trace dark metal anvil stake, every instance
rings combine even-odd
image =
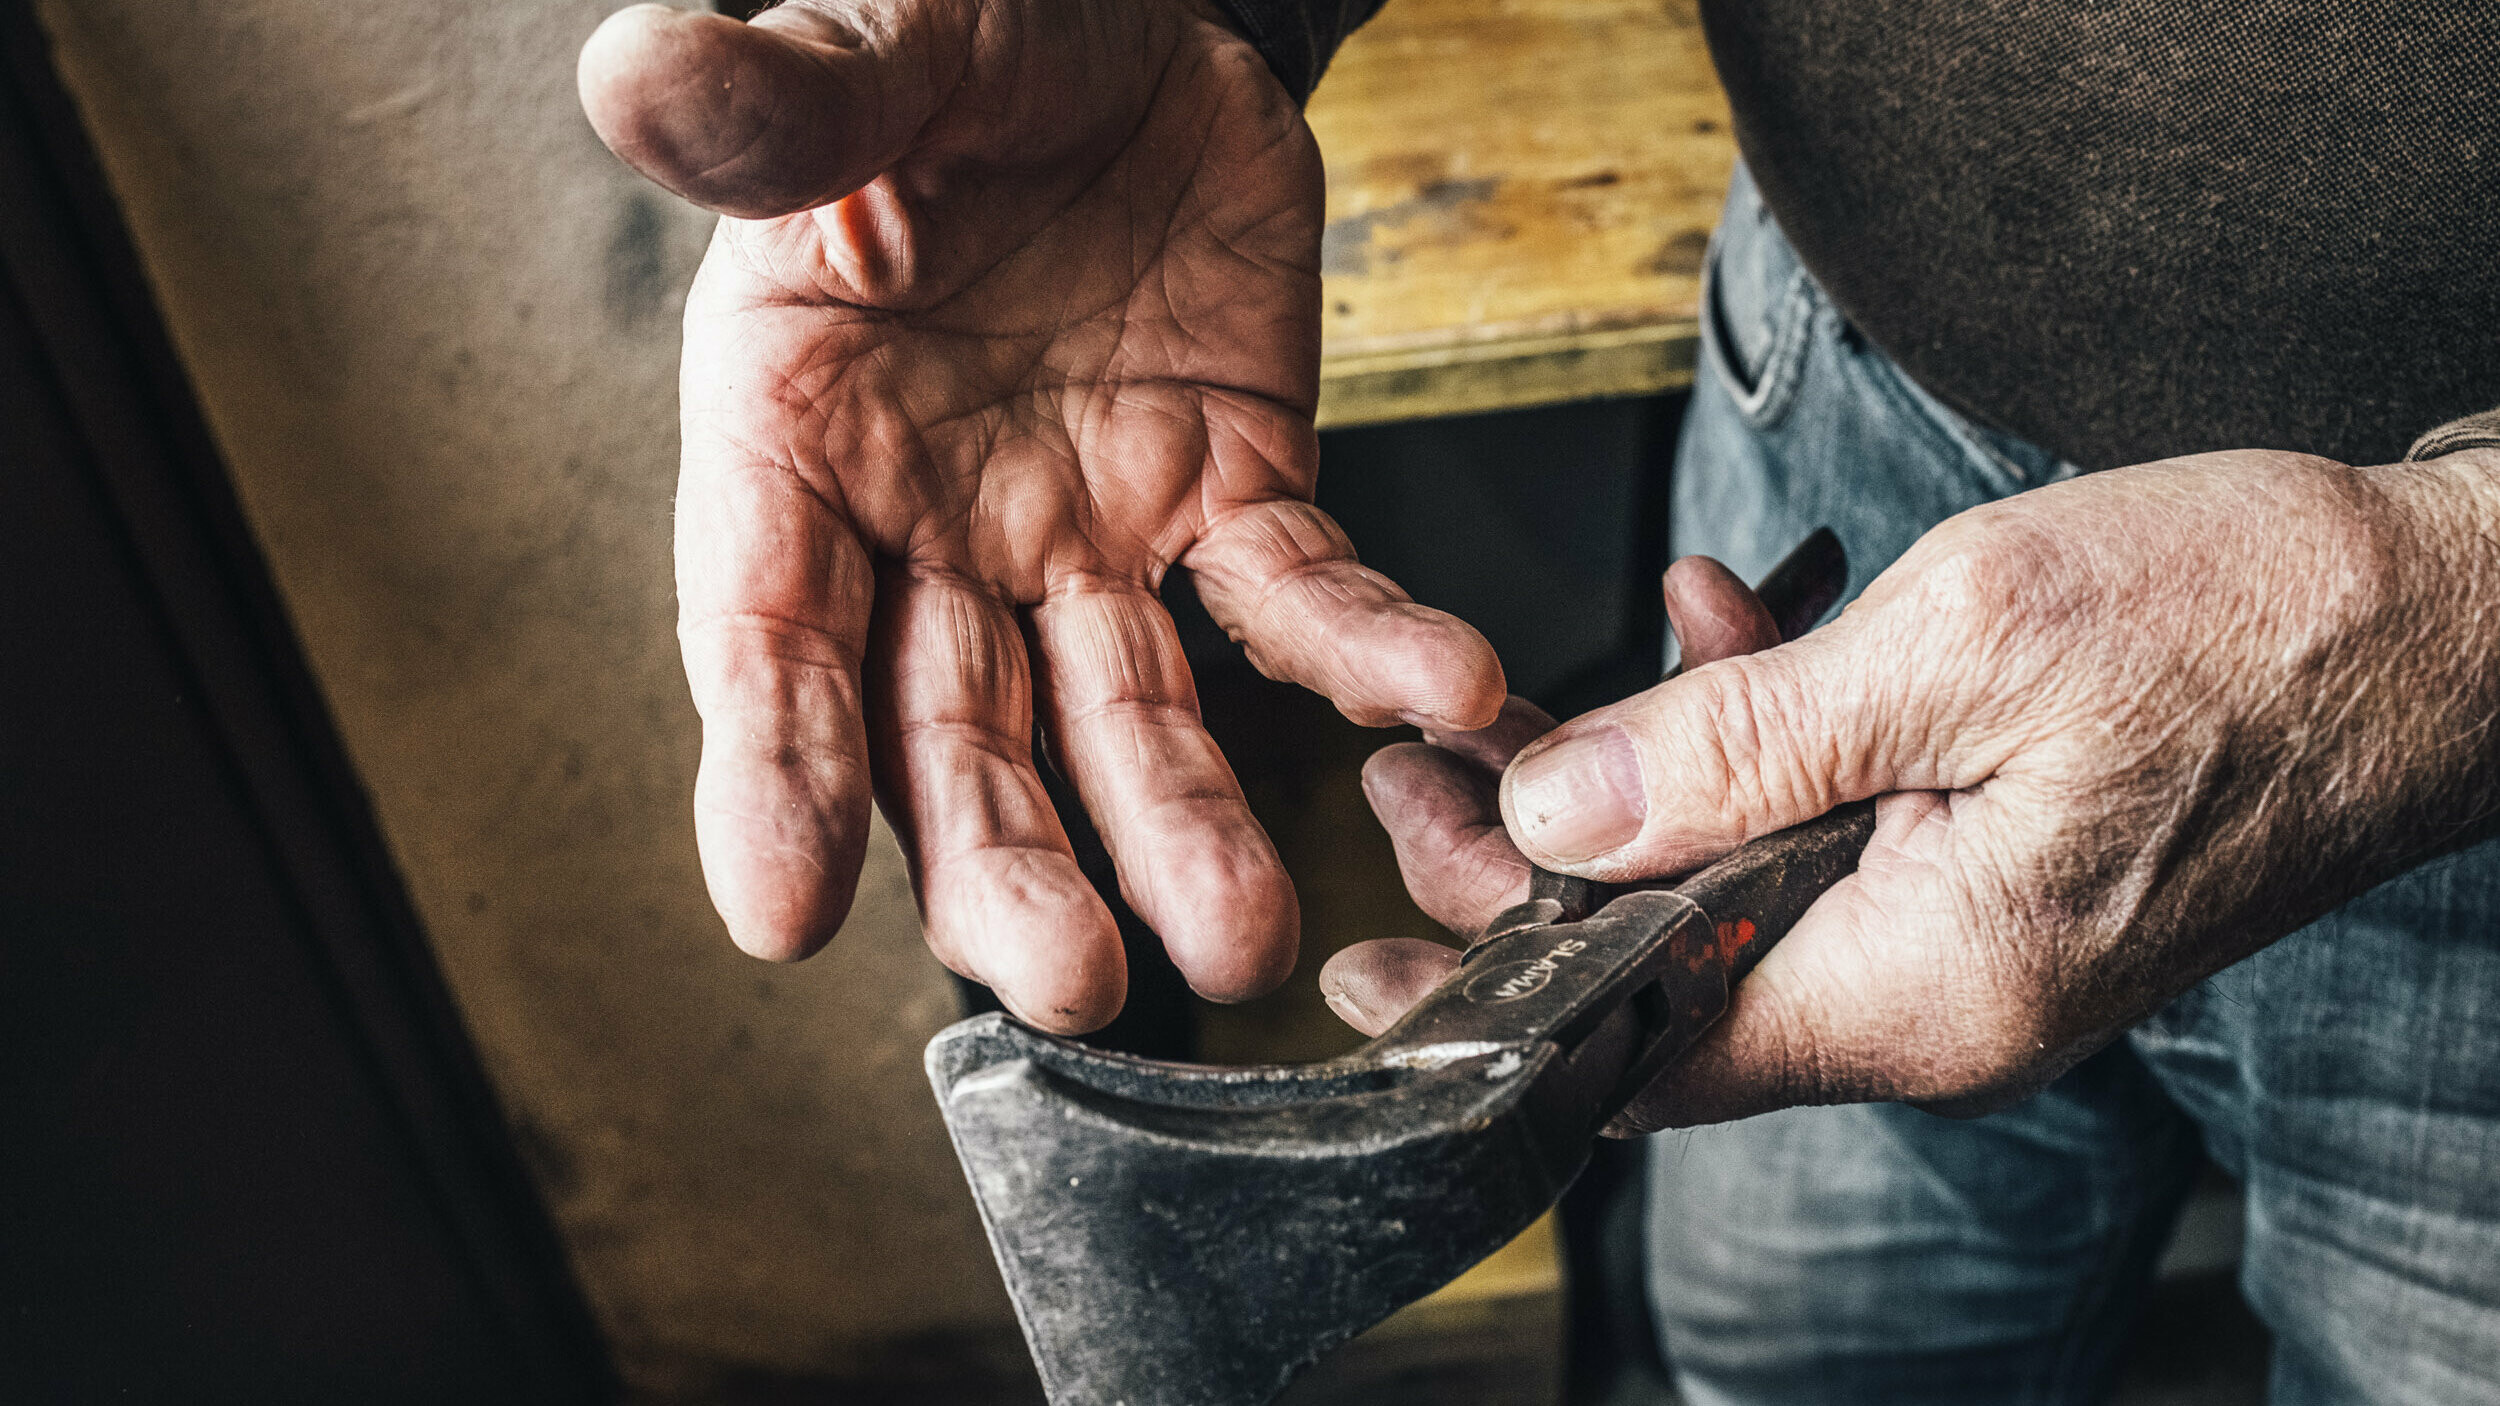
[[[1325,1352],[1450,1280],[1522,1231],[1555,1202],[1588,1159],[1592,1140],[1640,1089],[1726,1010],[1731,987],[1828,887],[1853,870],[1874,826],[1871,801],[1750,844],[1675,887],[1620,892],[1541,875],[1529,899],[1498,918],[1455,974],[1389,1030],[1349,1056],[1304,1066],[1211,1067],[1136,1059],[1043,1035],[996,1013],[955,1024],[930,1043],[925,1062],[1053,1406],[1261,1406]]]

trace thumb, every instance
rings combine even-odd
[[[1847,619],[1788,645],[1715,663],[1573,720],[1523,751],[1504,775],[1499,798],[1505,822],[1522,853],[1551,870],[1607,881],[1655,878],[1687,872],[1752,839],[1813,818],[1839,804],[1888,791],[1935,785],[1905,763],[1903,740],[1914,732],[1885,670],[1869,668]]]
[[[968,52],[971,8],[914,4],[836,8],[819,0],[793,0],[745,24],[723,15],[641,3],[610,16],[583,46],[576,75],[584,109],[598,135],[620,158],[657,183],[699,204],[732,216],[759,218],[792,213],[838,199],[872,180],[900,157],[937,108]]]

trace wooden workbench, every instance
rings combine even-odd
[[[1343,48],[1307,110],[1327,167],[1321,426],[1342,426],[1654,391],[1687,383],[1694,360],[1700,262],[1735,155],[1725,99],[1712,72],[1692,0],[1394,0]]]

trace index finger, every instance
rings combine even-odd
[[[1202,601],[1264,674],[1311,687],[1360,724],[1382,726],[1405,722],[1428,728],[1460,731],[1484,728],[1495,721],[1506,693],[1502,669],[1485,637],[1455,617],[1416,603],[1384,576],[1360,565],[1342,529],[1311,503],[1279,497],[1241,506],[1213,522],[1180,563],[1195,573]]]

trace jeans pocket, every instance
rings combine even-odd
[[[1728,390],[1740,415],[1756,430],[1767,429],[1782,418],[1795,397],[1820,300],[1816,289],[1801,268],[1788,268],[1755,308],[1732,309],[1724,295],[1726,275],[1717,243],[1706,265],[1701,298],[1701,353]],[[1755,335],[1741,335],[1734,317],[1760,319],[1743,330]],[[1738,349],[1749,344],[1759,349],[1749,358]]]

